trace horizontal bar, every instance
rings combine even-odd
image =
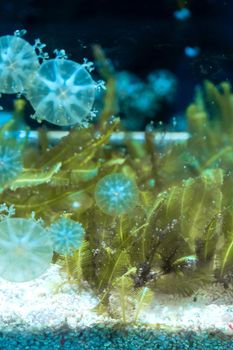
[[[189,138],[189,134],[186,132],[154,132],[154,144],[164,145],[176,142],[185,142]],[[120,145],[124,144],[128,141],[134,141],[143,144],[145,141],[145,132],[113,132],[110,138],[110,143],[114,145]],[[68,131],[48,131],[47,133],[49,141],[53,144],[59,143],[59,140],[68,135]],[[7,138],[12,136],[17,139],[24,138],[27,133],[23,130],[19,131],[11,132],[7,131],[3,134]],[[28,132],[28,138],[31,143],[36,143],[38,139],[38,131],[32,131],[32,130]]]

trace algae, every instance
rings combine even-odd
[[[65,137],[61,139],[57,145],[51,147],[47,132],[42,129],[38,131],[39,135],[37,148],[29,143],[27,126],[20,147],[22,151],[24,168],[17,178],[3,184],[0,196],[0,201],[9,207],[14,205],[15,211],[14,217],[29,218],[33,211],[36,218],[43,218],[46,228],[63,215],[82,224],[86,233],[81,247],[68,256],[54,253],[53,262],[60,263],[67,275],[67,282],[75,284],[84,289],[87,283],[101,299],[96,311],[103,313],[107,313],[123,322],[137,322],[141,309],[150,303],[154,294],[158,291],[183,295],[191,295],[203,284],[221,281],[227,286],[233,279],[233,180],[232,176],[233,162],[233,96],[229,83],[223,82],[218,89],[210,82],[205,82],[204,86],[198,90],[194,101],[187,109],[187,116],[189,136],[187,141],[171,143],[165,147],[160,144],[154,145],[155,131],[145,130],[145,143],[140,145],[127,138],[124,145],[116,148],[109,140],[114,131],[125,131],[118,116],[118,106],[115,88],[115,73],[111,64],[100,47],[94,46],[94,52],[100,72],[106,81],[106,89],[103,109],[97,123],[86,128],[73,127]],[[136,205],[123,215],[107,215],[96,205],[95,196],[96,186],[103,177],[115,173],[120,173],[135,181],[138,187],[139,195]],[[14,120],[4,126],[0,133],[0,144],[10,144],[14,141],[13,126],[19,123],[19,113],[22,117],[22,104],[18,101],[15,108]]]

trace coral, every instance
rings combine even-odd
[[[8,183],[15,179],[22,171],[23,169],[22,157],[22,153],[20,149],[9,145],[0,145],[0,186],[3,187]]]
[[[16,93],[22,93],[24,90],[28,82],[33,76],[37,70],[39,66],[38,58],[33,47],[26,41],[18,36],[13,36],[8,35],[0,37],[0,92],[9,94]]]
[[[51,263],[53,252],[52,247],[52,243],[44,228],[42,227],[40,223],[32,219],[16,218],[7,218],[0,223],[1,238],[0,239],[0,276],[10,281],[17,282],[25,282],[36,278],[45,272]]]
[[[114,173],[104,177],[97,183],[95,193],[95,197],[97,206],[104,212],[110,215],[121,215],[125,213],[135,207],[138,203],[138,191],[137,187],[135,183],[132,179],[125,175],[120,173]]]
[[[48,60],[43,63],[27,90],[27,97],[36,111],[33,117],[40,121],[45,119],[51,123],[61,126],[66,126],[75,124],[84,125],[90,113],[94,102],[96,87],[95,83],[86,69],[81,65],[73,61],[62,58],[58,58],[54,59]]]
[[[61,217],[61,218],[53,222],[53,223],[48,229],[53,241],[54,250],[58,253],[65,255],[72,255],[74,251],[78,249],[81,245],[85,234],[85,231],[81,223],[65,217]]]

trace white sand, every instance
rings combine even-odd
[[[94,323],[104,321],[104,319],[95,313],[90,311],[96,305],[98,301],[91,293],[84,291],[79,291],[67,283],[61,286],[66,280],[65,275],[59,272],[60,268],[56,265],[51,265],[51,268],[41,277],[29,282],[19,283],[15,283],[0,279],[0,330],[9,330],[17,328],[32,330],[41,330],[50,327],[54,329],[64,326],[68,326],[72,328],[79,326],[89,326]]]
[[[153,324],[163,324],[172,327],[198,331],[203,330],[217,330],[227,334],[233,335],[233,291],[225,290],[221,284],[217,284],[204,288],[206,289],[201,289],[191,297],[179,297],[168,295],[156,294],[153,302],[148,309],[143,311],[140,316],[140,321],[143,322]],[[196,301],[194,301],[194,296],[196,297]],[[230,328],[232,324],[232,329]]]
[[[114,322],[113,320],[105,318],[96,314],[92,309],[97,305],[98,300],[90,291],[80,290],[66,283],[59,288],[66,280],[66,276],[58,270],[61,269],[56,265],[52,265],[50,269],[42,276],[34,281],[22,283],[13,283],[0,279],[0,329],[9,331],[17,328],[35,331],[44,329],[49,327],[55,329],[59,328],[60,326],[73,328],[89,326],[98,323]],[[186,298],[181,298],[165,295],[156,294],[152,305],[141,313],[139,318],[142,323],[151,324],[160,324],[190,330],[209,330],[213,329],[233,335],[233,290],[226,290],[220,285],[212,285],[204,290],[200,290],[195,295],[198,301],[194,302],[194,296]],[[232,323],[232,329],[229,327]]]

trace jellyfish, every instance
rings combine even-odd
[[[13,147],[6,145],[0,145],[0,186],[3,187],[8,183],[16,178],[23,169],[22,154],[21,150],[19,148]]]
[[[173,15],[174,15],[175,19],[179,20],[180,21],[184,21],[190,18],[191,16],[191,12],[188,8],[184,7],[183,8],[176,10]]]
[[[81,246],[85,231],[81,223],[65,217],[61,217],[61,218],[54,222],[48,229],[53,241],[54,250],[58,253],[65,255],[72,255],[72,251],[79,248]]]
[[[17,218],[7,218],[0,223],[0,276],[5,279],[14,282],[23,282],[35,279],[44,273],[50,265],[53,253],[52,242],[46,231],[39,222],[33,219]]]
[[[116,216],[125,214],[136,206],[138,202],[138,190],[137,186],[133,180],[127,176],[123,174],[119,173],[113,173],[102,178],[97,184],[95,192],[95,197],[97,206],[105,213],[109,215]]]
[[[197,57],[200,53],[200,48],[198,47],[194,47],[188,46],[186,47],[185,47],[184,51],[185,55],[191,58],[193,58]]]
[[[152,72],[148,75],[148,82],[157,100],[159,101],[163,100],[167,102],[172,102],[176,92],[177,86],[177,80],[174,74],[171,72],[167,70],[163,69],[159,70],[156,70]]]
[[[89,116],[90,116],[95,97],[96,84],[87,70],[86,70],[84,65],[81,65],[71,60],[55,58],[44,62],[41,66],[27,90],[27,98],[30,102],[35,110],[35,114],[33,117],[40,121],[45,120],[53,124],[61,126],[68,126],[78,124],[84,126]]]
[[[39,63],[38,58],[34,49],[27,41],[17,36],[12,35],[8,35],[0,37],[0,93],[5,93],[9,94],[16,93],[22,93],[24,90],[28,82],[33,76],[39,67]]]

